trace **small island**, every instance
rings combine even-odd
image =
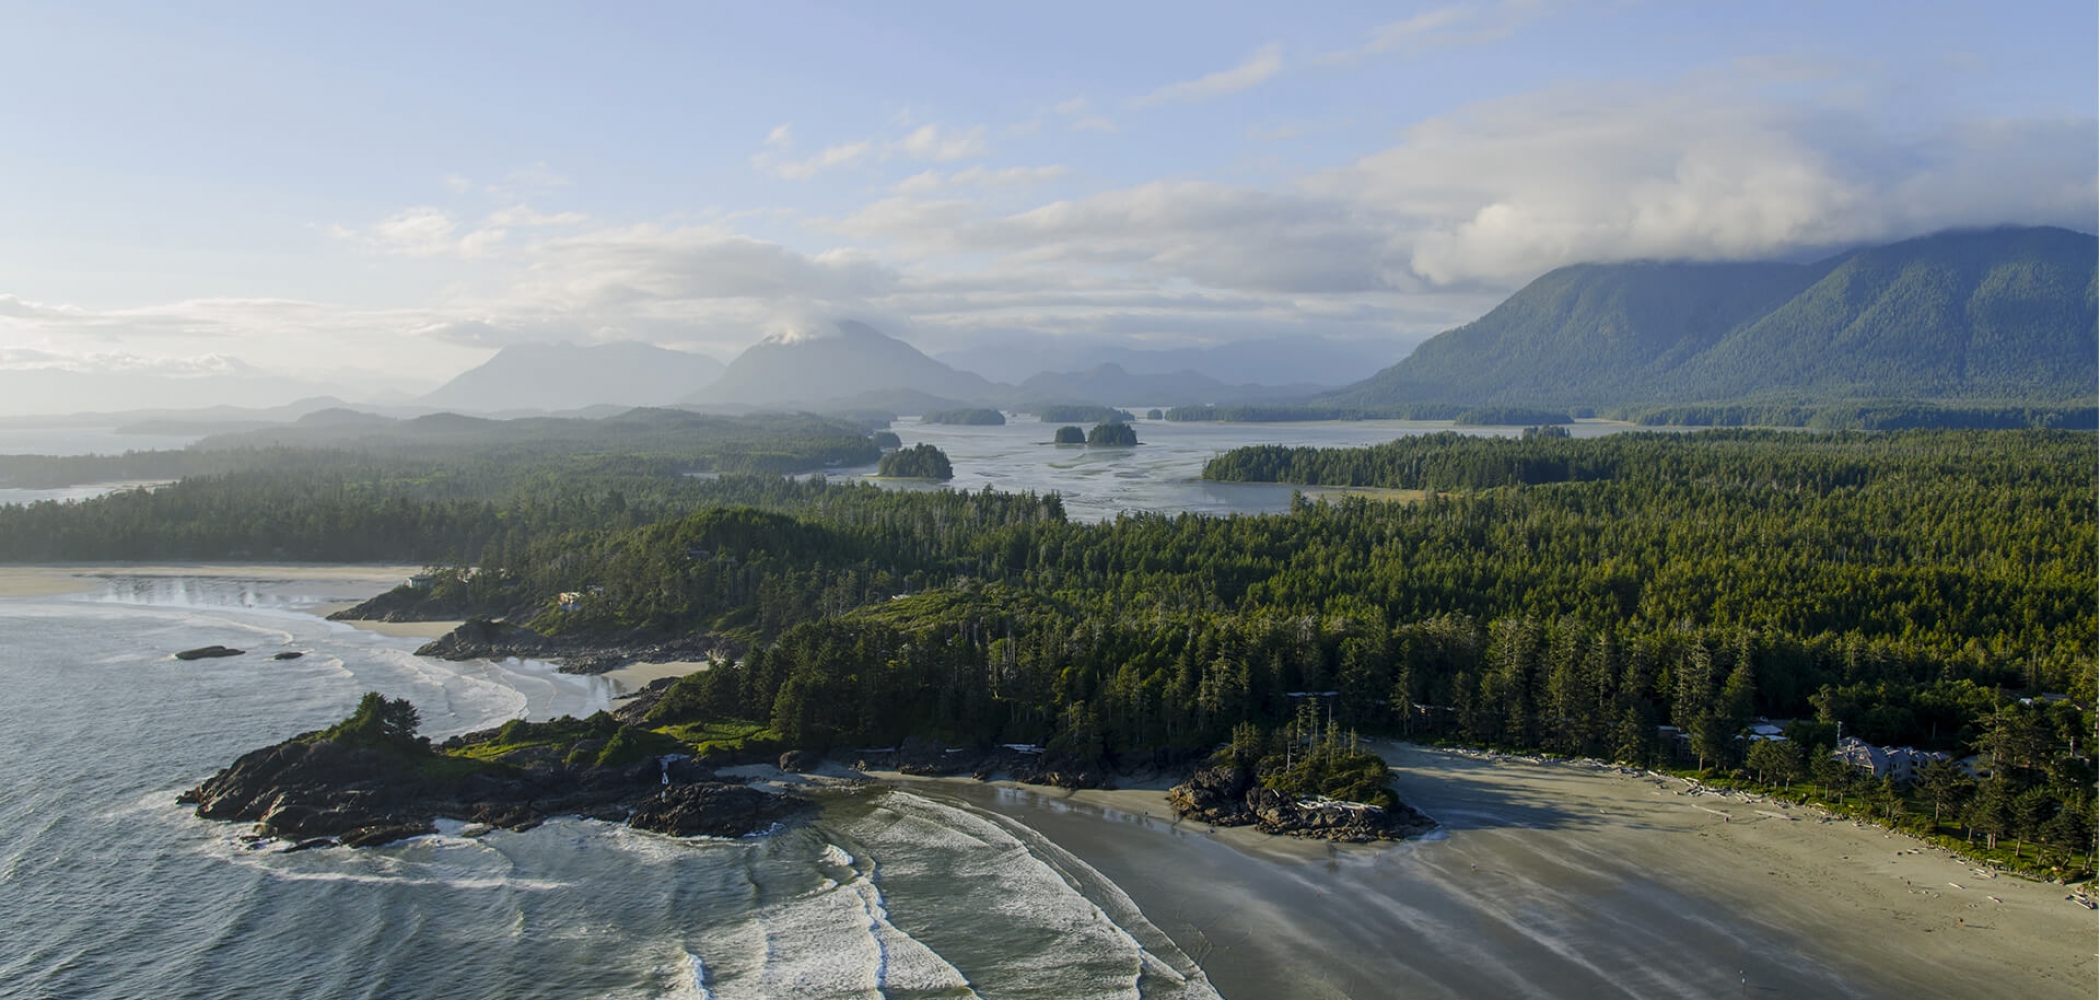
[[[1156,421],[1164,419],[1164,415],[1162,410],[1158,408],[1152,408],[1147,411],[1146,415],[1146,419]]]
[[[1006,422],[1005,416],[999,410],[988,408],[961,408],[928,412],[920,417],[920,423],[977,426],[1003,426]]]
[[[1087,445],[1095,447],[1124,447],[1135,446],[1139,444],[1135,430],[1129,424],[1120,422],[1105,422],[1096,425],[1087,435]]]
[[[1058,429],[1055,433],[1053,443],[1060,445],[1083,445],[1087,443],[1087,434],[1082,428],[1075,426],[1065,426]]]
[[[877,430],[870,435],[871,442],[878,448],[884,451],[893,451],[902,447],[901,439],[894,432],[886,430]]]
[[[883,454],[878,465],[878,476],[885,478],[912,478],[945,481],[953,478],[952,466],[948,457],[933,445],[923,443]]]

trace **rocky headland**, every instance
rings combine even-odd
[[[564,673],[598,674],[634,663],[701,662],[736,658],[744,652],[743,644],[724,637],[705,634],[675,634],[657,630],[635,629],[574,634],[546,635],[520,625],[486,620],[468,620],[446,635],[419,648],[415,653],[454,661],[474,659],[534,659],[555,662]]]
[[[546,723],[517,722],[433,744],[423,738],[346,723],[250,752],[178,799],[206,819],[255,823],[257,834],[317,846],[332,842],[354,847],[372,846],[433,832],[440,817],[515,830],[529,829],[554,816],[579,815],[674,835],[740,836],[762,831],[808,807],[806,800],[716,778],[712,767],[664,750],[662,738],[602,714],[586,720],[564,719]]]

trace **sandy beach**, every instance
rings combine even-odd
[[[393,587],[422,570],[422,566],[390,565],[285,563],[83,563],[0,566],[0,597],[36,597],[99,592],[107,589],[113,579],[164,579],[187,578],[276,584],[287,583],[300,585],[291,589],[345,606]]]
[[[393,622],[363,619],[340,619],[343,623],[359,629],[390,637],[432,640],[443,637],[463,623],[459,620],[450,620],[415,622]],[[341,608],[317,608],[315,613],[324,617],[335,612]],[[342,607],[355,606],[353,602]]]
[[[618,694],[614,700],[620,701],[633,696],[650,683],[658,679],[682,677],[708,668],[709,664],[703,661],[673,661],[669,662],[637,662],[605,672],[601,676],[612,681]]]
[[[1690,791],[1682,780],[1630,774],[1602,765],[1456,753],[1397,744],[1375,745],[1394,766],[1398,793],[1444,825],[1428,839],[1394,845],[1334,845],[1175,822],[1164,803],[1164,784],[1081,793],[962,779],[894,779],[1028,824],[1111,880],[1231,998],[1795,996],[1885,998],[2015,996],[2027,1000],[2093,997],[2096,989],[2096,914],[2068,901],[2062,887],[1984,873],[1907,837],[1774,802]],[[416,571],[415,567],[260,564],[93,565],[0,567],[0,596],[27,597],[209,584],[296,596],[298,610],[319,614],[386,589]],[[604,675],[623,693],[704,664],[635,664]],[[431,638],[456,623],[359,623],[359,627],[398,636]]]
[[[1624,775],[1605,766],[1481,757],[1388,743],[1379,748],[1395,765],[1398,792],[1445,824],[1426,840],[1383,846],[1332,845],[1175,822],[1156,788],[1080,792],[942,781],[935,789],[1027,823],[1116,882],[1175,943],[1197,959],[1225,997],[1629,997],[1698,996],[2091,998],[2096,986],[2096,918],[2058,886],[1983,874],[1911,839],[1845,820],[1821,822],[1818,811],[1684,790],[1684,781]]]

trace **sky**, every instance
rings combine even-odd
[[[2092,3],[1647,2],[830,4],[788,1],[759,4],[0,4],[9,44],[0,87],[0,369],[167,376],[266,375],[372,393],[423,391],[513,342],[639,340],[728,358],[757,339],[861,318],[928,351],[1051,339],[1165,348],[1306,335],[1407,346],[1474,317],[1553,266],[1608,259],[1792,259],[1959,226],[2051,223],[2093,232],[2096,212],[2096,9]]]

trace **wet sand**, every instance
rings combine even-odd
[[[668,662],[637,662],[605,672],[601,676],[613,682],[616,693],[615,700],[619,701],[634,696],[650,683],[658,679],[682,677],[708,668],[709,664],[704,661],[672,661]]]
[[[1818,822],[1816,811],[1733,797],[1682,794],[1683,781],[1627,776],[1607,767],[1472,756],[1391,744],[1378,747],[1397,766],[1396,789],[1445,825],[1427,840],[1384,846],[1333,845],[1176,822],[1156,789],[1067,793],[1044,789],[944,781],[937,790],[1025,822],[1117,882],[1176,944],[1196,959],[1225,997],[1659,997],[1666,996],[2091,998],[2096,987],[2096,914],[2065,900],[2065,888],[2008,877],[1987,878],[1914,840],[1846,821]]]

